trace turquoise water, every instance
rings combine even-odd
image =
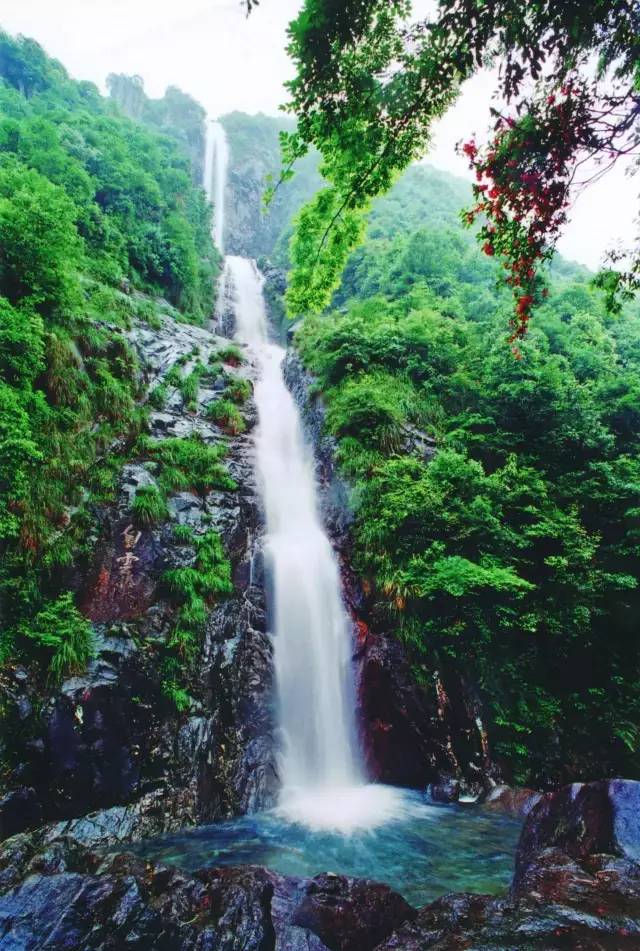
[[[420,793],[397,791],[400,805],[394,817],[372,829],[356,829],[348,834],[321,828],[314,828],[292,821],[273,811],[199,827],[141,843],[134,849],[139,855],[191,871],[205,867],[229,865],[258,864],[287,875],[310,876],[327,871],[377,880],[389,884],[417,908],[452,890],[499,894],[508,888],[512,876],[515,852],[521,826],[517,821],[485,812],[473,805],[440,806],[428,803]]]

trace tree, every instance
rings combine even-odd
[[[496,109],[493,139],[485,151],[471,141],[464,148],[477,173],[476,204],[467,215],[469,223],[484,214],[480,238],[486,254],[502,256],[515,297],[513,337],[523,335],[533,306],[541,300],[540,264],[551,256],[586,160],[598,160],[600,175],[621,156],[638,154],[640,105],[640,8],[631,0],[595,0],[591,4],[545,0],[525,4],[510,0],[440,0],[435,17],[410,23],[410,2],[401,0],[307,0],[298,18],[290,26],[289,52],[298,72],[290,84],[290,110],[298,116],[297,131],[282,135],[285,179],[295,161],[313,145],[320,149],[327,186],[302,213],[292,249],[293,270],[288,304],[292,314],[327,304],[347,257],[363,233],[357,224],[374,196],[388,189],[400,172],[427,149],[431,125],[455,101],[461,82],[497,57],[501,64],[497,95],[510,106],[508,114]],[[601,279],[613,304],[619,292],[631,293],[640,283],[640,255],[635,256],[625,274],[611,269]]]
[[[79,287],[76,271],[80,262],[82,250],[75,224],[77,209],[61,188],[53,184],[37,172],[11,161],[0,167],[0,291],[11,303],[28,302],[46,315],[56,311],[62,316],[76,305],[79,299]]]

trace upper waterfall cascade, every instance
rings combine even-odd
[[[223,126],[218,122],[208,120],[206,124],[206,132],[203,179],[203,186],[208,199],[214,206],[214,215],[212,232],[215,245],[222,254],[224,247],[224,225],[225,191],[229,151],[227,139]]]

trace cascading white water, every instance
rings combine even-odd
[[[214,215],[212,233],[215,244],[219,251],[223,254],[224,242],[224,223],[225,191],[229,153],[226,135],[223,126],[218,122],[207,120],[205,146],[203,180],[203,187],[208,199],[214,206]]]
[[[389,817],[394,795],[386,787],[367,785],[356,735],[350,628],[342,599],[338,564],[319,517],[312,453],[304,441],[298,408],[285,384],[282,369],[283,349],[269,342],[261,277],[253,261],[238,257],[226,257],[226,269],[234,291],[237,337],[251,347],[258,364],[258,379],[254,393],[260,419],[256,439],[256,463],[266,516],[265,552],[271,579],[274,651],[279,721],[283,737],[281,809],[290,817],[314,825],[348,829],[381,821]]]
[[[355,705],[349,624],[343,602],[337,561],[319,516],[312,453],[304,441],[298,409],[285,383],[282,368],[285,350],[269,342],[262,278],[253,260],[227,255],[222,287],[232,290],[237,338],[251,348],[257,362],[258,376],[254,394],[259,416],[256,440],[256,465],[266,517],[265,554],[271,579],[274,652],[279,724],[283,738],[280,808],[286,817],[316,827],[349,830],[381,823],[397,812],[397,796],[390,788],[367,783],[355,729]],[[224,130],[217,122],[208,126],[205,160],[205,186],[209,199],[214,191],[216,215],[216,244],[222,249],[228,147]]]

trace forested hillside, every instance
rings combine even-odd
[[[164,297],[163,311],[199,325],[212,313],[219,259],[210,237],[210,212],[201,189],[195,186],[188,154],[172,139],[127,118],[89,82],[76,82],[32,40],[0,36],[0,439],[0,602],[3,614],[0,656],[26,652],[53,664],[53,675],[84,665],[90,649],[88,627],[65,592],[69,585],[65,572],[83,553],[92,535],[95,503],[112,499],[117,475],[135,436],[144,429],[145,411],[135,404],[141,388],[134,353],[124,334],[134,317],[156,322],[154,299]]]
[[[110,96],[126,116],[176,140],[191,161],[194,183],[200,184],[203,176],[203,163],[205,139],[205,127],[206,111],[196,100],[175,86],[168,86],[162,98],[152,99],[145,94],[143,79],[139,75],[111,74],[107,78],[107,85]]]
[[[365,244],[352,255],[328,315],[306,319],[296,339],[328,408],[327,427],[339,440],[339,461],[353,487],[358,565],[387,619],[410,648],[418,674],[427,682],[435,670],[457,669],[478,684],[489,709],[495,750],[518,781],[536,784],[608,774],[639,775],[637,724],[640,720],[636,634],[639,608],[640,474],[640,323],[636,306],[611,319],[583,269],[558,259],[547,279],[547,297],[517,359],[506,339],[510,294],[496,285],[496,268],[460,224],[459,211],[468,196],[467,185],[431,169],[416,166],[374,207]]]

